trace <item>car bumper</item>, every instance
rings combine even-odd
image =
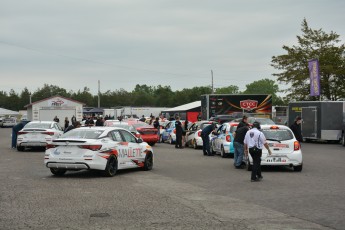
[[[34,147],[38,146],[39,147],[43,147],[47,145],[49,143],[45,142],[21,142],[16,144],[18,145],[16,146],[29,147]]]

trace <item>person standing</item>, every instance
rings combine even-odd
[[[158,143],[160,140],[160,130],[159,117],[156,117],[155,121],[153,123],[154,128],[157,129]]]
[[[244,140],[244,151],[247,158],[248,156],[248,151],[251,156],[253,160],[253,164],[251,176],[251,182],[255,182],[259,181],[263,179],[261,172],[261,163],[262,149],[264,145],[267,150],[270,156],[272,153],[266,141],[265,135],[260,131],[261,127],[259,122],[254,122],[253,124],[253,128],[249,131],[246,134]]]
[[[68,117],[65,117],[64,125],[64,129],[65,129],[69,126],[69,122]],[[73,122],[72,121],[72,123],[73,123]]]
[[[54,121],[58,123],[59,123],[59,119],[56,115],[53,120]]]
[[[140,117],[140,121],[145,122],[146,120],[144,115],[143,114],[141,119]]]
[[[77,122],[73,123],[64,130],[64,134],[65,133],[73,129],[81,127],[81,123],[79,121],[75,121]]]
[[[176,118],[175,125],[176,133],[176,137],[175,148],[183,148],[182,143],[182,135],[183,133],[182,124],[180,120],[180,118],[178,115]]]
[[[103,123],[103,118],[100,116],[99,116],[96,121],[95,127],[96,126],[103,126],[104,122]]]
[[[76,121],[76,117],[73,115],[71,119],[71,123],[74,124]]]
[[[242,169],[242,165],[244,153],[244,142],[245,136],[248,130],[249,130],[249,126],[247,123],[246,126],[244,126],[238,129],[238,127],[236,130],[234,134],[234,144],[233,142],[234,148],[234,165],[236,169]]]
[[[14,126],[12,128],[12,143],[11,148],[16,148],[17,142],[17,136],[19,131],[24,128],[25,124],[26,124],[30,121],[22,121],[20,122]]]
[[[295,136],[297,141],[302,142],[303,142],[303,137],[301,131],[301,126],[302,118],[299,116],[298,115],[295,119],[294,123],[290,125],[290,129],[291,129]]]
[[[90,116],[88,116],[87,120],[85,122],[85,126],[94,126],[94,121],[92,117]]]
[[[214,122],[211,122],[213,123],[209,125],[204,127],[202,130],[201,135],[203,143],[203,154],[209,156],[213,156],[212,152],[210,148],[209,139],[209,135],[215,130],[216,126]]]
[[[243,115],[242,119],[238,125],[237,128],[238,129],[242,127],[247,126],[248,122],[247,123],[248,117],[245,115]]]

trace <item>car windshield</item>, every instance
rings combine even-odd
[[[146,123],[140,122],[138,123],[133,123],[133,126],[136,128],[141,128],[142,127],[147,128],[151,128],[153,127],[149,125]]]
[[[68,138],[85,139],[97,139],[103,132],[103,130],[91,129],[74,129],[62,135],[61,138]]]
[[[280,141],[289,140],[293,139],[293,135],[291,131],[286,129],[263,129],[262,131],[267,139],[279,140]]]
[[[32,129],[33,128],[46,129],[50,129],[51,125],[50,123],[29,123],[27,124],[26,124],[24,128],[26,129],[28,128]]]
[[[272,125],[276,124],[270,119],[268,118],[248,118],[248,122],[252,124],[256,121],[260,123],[262,125]]]
[[[113,123],[109,126],[115,127],[122,128],[127,130],[131,132],[132,132],[136,131],[134,127],[126,124],[114,123]]]

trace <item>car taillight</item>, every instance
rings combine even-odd
[[[174,128],[173,133],[176,134],[176,129],[175,130]]]
[[[294,151],[296,151],[300,149],[300,145],[298,141],[295,141],[294,144]]]
[[[84,149],[88,149],[93,151],[97,151],[97,150],[101,149],[102,145],[80,145],[77,147]]]
[[[198,131],[198,136],[201,137],[201,131]]]
[[[56,146],[52,144],[47,144],[46,146],[46,150],[47,150],[51,148],[55,148]]]
[[[25,132],[21,131],[23,132],[18,132],[17,135],[27,134],[29,132]]]
[[[279,127],[277,126],[271,126],[270,129],[279,129]]]
[[[54,134],[54,132],[42,132],[42,134],[47,135],[53,136]]]
[[[229,134],[228,136],[227,134],[226,139],[227,142],[231,142],[231,138]]]

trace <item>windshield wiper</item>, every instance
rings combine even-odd
[[[277,139],[266,138],[268,139],[265,140],[275,141],[281,143],[281,141]]]

